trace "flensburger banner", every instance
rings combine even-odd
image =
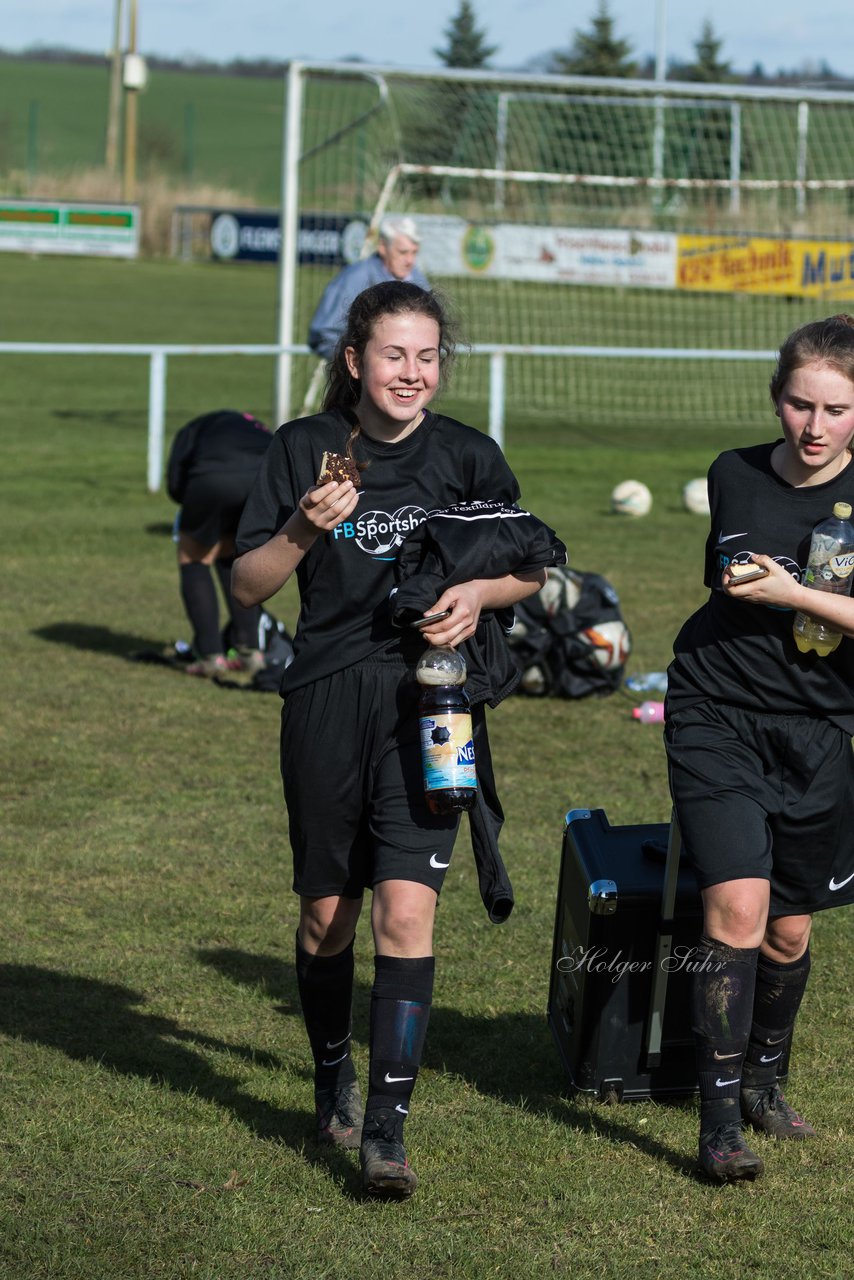
[[[210,244],[213,257],[223,261],[237,260],[263,262],[278,261],[280,244],[280,221],[278,213],[267,211],[243,210],[213,210],[211,219]],[[301,265],[343,266],[358,259],[368,224],[356,215],[301,214],[298,236],[298,260]]]

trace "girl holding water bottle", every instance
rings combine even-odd
[[[483,615],[534,594],[545,580],[543,570],[460,582],[442,592],[416,630],[394,629],[389,601],[398,546],[433,510],[480,498],[515,503],[520,489],[497,444],[486,435],[429,408],[452,361],[454,340],[439,296],[406,282],[389,280],[366,290],[355,298],[333,359],[322,412],[279,428],[240,521],[233,592],[246,607],[267,599],[295,573],[302,602],[293,660],[284,677],[281,764],[300,912],[294,955],[300,998],[313,1059],[318,1142],[328,1146],[359,1147],[363,1191],[384,1199],[408,1197],[417,1185],[402,1139],[426,1036],[434,979],[433,930],[437,899],[451,860],[460,814],[431,812],[423,793],[415,664],[427,645],[456,647],[476,634]],[[370,1021],[369,1087],[364,1109],[350,1050],[355,935],[366,889],[372,890],[370,924],[375,949]],[[321,479],[323,454],[347,455],[356,478]]]
[[[854,318],[837,315],[797,328],[782,345],[769,389],[783,438],[721,454],[708,472],[712,528],[706,544],[705,579],[711,596],[678,635],[668,675],[666,741],[672,795],[687,854],[696,871],[705,909],[700,953],[710,961],[696,969],[693,1012],[701,1106],[699,1163],[715,1181],[751,1179],[763,1173],[764,1161],[745,1141],[744,1125],[777,1140],[813,1138],[816,1132],[783,1097],[792,1032],[809,973],[812,913],[854,902],[854,602],[849,595],[810,589],[805,580],[813,530],[841,504],[854,504]],[[793,618],[804,613],[844,637],[838,647],[803,650],[793,634]]]

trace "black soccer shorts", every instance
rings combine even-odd
[[[700,888],[747,877],[768,879],[771,887],[771,916],[807,914],[854,901],[854,755],[849,735],[823,718],[749,711],[708,701],[672,712],[664,726],[670,785],[687,855],[694,866]]]
[[[191,476],[186,487],[179,518],[179,530],[206,547],[212,546],[225,537],[235,538],[244,505],[254,482],[254,473],[248,473],[244,470],[220,471]]]
[[[451,859],[460,815],[436,816],[428,810],[423,793],[418,718],[418,684],[399,658],[380,654],[287,694],[282,713],[280,758],[294,863],[294,891],[308,897],[343,896],[357,899],[368,888],[385,879],[400,879],[426,884],[439,892]]]

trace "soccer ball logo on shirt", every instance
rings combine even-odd
[[[373,511],[361,514],[355,521],[344,521],[332,531],[334,539],[354,539],[358,547],[367,554],[377,558],[388,557],[390,553],[395,554],[408,534],[427,519],[427,513],[421,506],[405,505],[392,514],[380,511]]]

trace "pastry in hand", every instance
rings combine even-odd
[[[351,480],[355,488],[359,488],[361,484],[360,476],[357,464],[350,458],[343,454],[329,451],[323,453],[320,470],[316,481],[320,485],[335,481],[341,483],[347,480]]]

